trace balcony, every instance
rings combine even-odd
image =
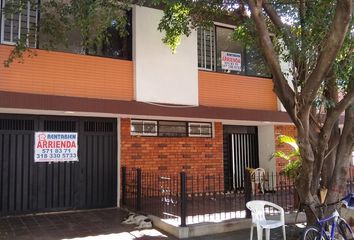
[[[267,78],[253,77],[205,71],[199,71],[199,105],[233,108],[277,111],[277,99],[275,94],[273,91],[273,84],[271,79]]]
[[[0,74],[1,78],[0,91],[41,94],[61,96],[72,96],[90,98],[121,100],[133,100],[134,96],[133,83],[133,65],[132,61],[90,56],[59,52],[40,50],[34,49],[32,56],[25,56],[23,63],[14,62],[9,68],[4,67],[3,63],[9,55],[13,47],[5,45],[0,45]]]

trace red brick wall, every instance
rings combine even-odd
[[[171,173],[178,173],[183,170],[191,174],[223,173],[223,148],[222,123],[214,123],[215,136],[212,138],[190,137],[153,137],[131,136],[130,131],[130,119],[121,119],[121,164],[129,168],[139,167],[143,170],[152,172],[161,171]]]
[[[296,138],[297,134],[297,131],[295,126],[291,125],[276,125],[274,126],[275,136],[275,151],[279,151],[280,150],[286,153],[287,153],[292,150],[292,148],[286,144],[280,144],[278,140],[278,136],[281,135],[285,135],[290,136]],[[278,158],[276,160],[276,170],[278,174],[283,168],[286,163],[284,159]]]
[[[143,172],[152,172],[163,176],[169,174],[177,174],[183,170],[187,173],[187,180],[192,176],[203,175],[204,183],[201,181],[193,187],[195,191],[215,190],[223,187],[223,132],[221,123],[214,123],[214,130],[215,134],[213,138],[191,137],[153,137],[131,136],[130,131],[130,119],[121,119],[121,165],[126,166],[128,170],[137,167],[141,168]],[[192,183],[189,179],[188,189]]]

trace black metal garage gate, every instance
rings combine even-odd
[[[46,116],[10,115],[0,114],[0,216],[26,213],[67,210],[73,209],[99,208],[116,206],[117,192],[117,119],[89,118]],[[78,162],[44,163],[34,162],[34,131],[63,132],[78,132]]]

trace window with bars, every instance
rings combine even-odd
[[[212,27],[210,28],[205,29],[201,28],[198,28],[197,32],[198,38],[198,67],[201,69],[207,70],[211,70],[211,71],[215,70],[215,39],[214,28]]]
[[[5,14],[5,8],[6,4],[12,2],[9,0],[1,0],[1,43],[10,44],[15,45],[21,38],[26,40],[26,46],[35,48],[37,44],[37,32],[36,34],[38,19],[38,3],[33,3],[36,1],[28,1],[21,6],[17,12],[9,14]]]
[[[198,123],[190,122],[188,125],[189,136],[198,137],[211,137],[212,133],[211,131],[212,129],[211,123]]]
[[[158,135],[164,137],[186,137],[187,135],[187,127],[186,122],[172,121],[159,121],[158,128]]]
[[[131,135],[154,136],[157,136],[157,121],[145,120],[132,120],[131,123]]]
[[[243,44],[232,39],[233,29],[231,28],[215,25],[214,27],[208,28],[197,28],[198,44],[198,69],[204,70],[252,76],[269,77],[271,76],[267,68],[267,66],[259,48],[255,46],[245,48]],[[233,56],[231,60],[225,60],[224,55],[229,56],[229,55]],[[238,64],[233,67],[227,67],[237,60]]]
[[[131,135],[146,136],[172,137],[212,137],[212,124],[210,123],[187,122],[181,121],[166,121],[160,120],[158,121],[133,119],[135,120],[131,120]]]

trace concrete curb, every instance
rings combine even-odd
[[[154,226],[180,239],[210,235],[228,232],[232,232],[240,230],[249,229],[251,224],[251,219],[243,219],[231,220],[223,222],[217,223],[206,223],[192,224],[185,227],[180,227],[172,225],[160,218],[155,216],[149,215],[153,222]],[[296,214],[287,214],[285,217],[286,224],[294,224],[295,220]],[[297,223],[304,222],[306,221],[306,216],[302,213],[300,213],[297,218]]]

